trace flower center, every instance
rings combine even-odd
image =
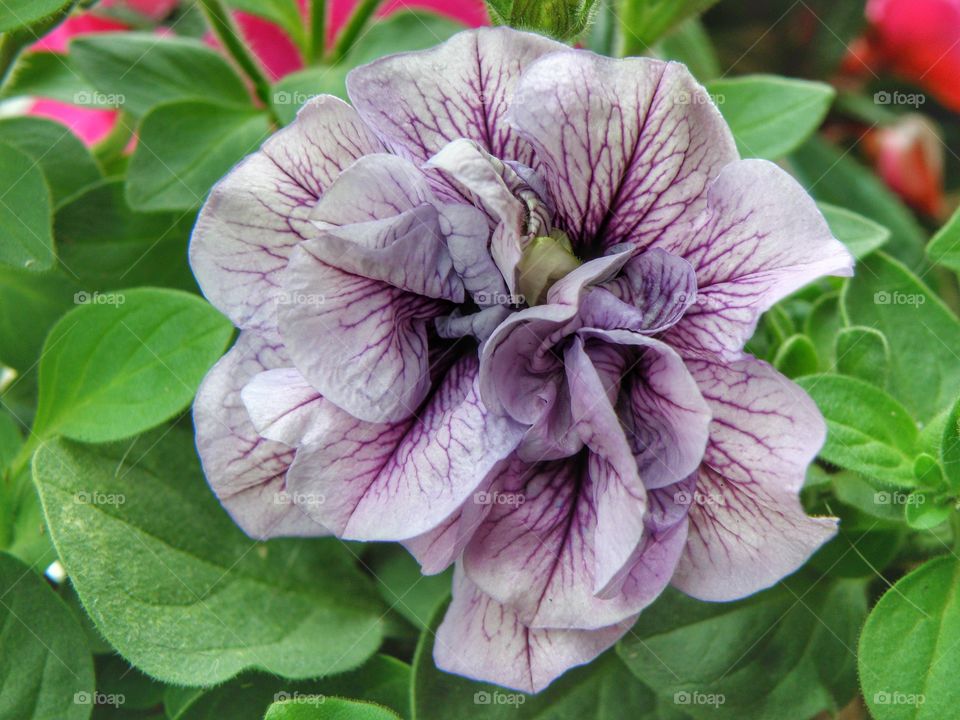
[[[534,237],[527,245],[517,266],[518,276],[518,288],[528,306],[532,306],[544,303],[551,285],[581,265],[581,261],[575,255],[569,239],[565,233],[557,229],[552,229],[549,235]]]

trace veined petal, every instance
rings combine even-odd
[[[689,540],[672,583],[681,590],[702,600],[723,601],[744,597],[769,586],[799,568],[817,548],[836,534],[836,518],[808,518],[797,498],[808,466],[824,442],[827,428],[817,408],[805,392],[765,363],[748,356],[730,365],[695,360],[687,363],[712,411],[714,417],[704,459],[697,473],[697,502],[691,506]]]
[[[607,597],[605,583],[597,582],[598,505],[609,501],[601,495],[611,491],[610,504],[623,497],[604,476],[593,477],[589,450],[585,449],[574,458],[530,464],[516,458],[490,487],[500,497],[465,548],[462,561],[467,574],[485,593],[514,610],[522,623],[531,627],[597,629],[626,620],[654,600],[669,582],[685,542],[686,525],[673,527],[665,533],[649,534],[636,548],[628,569],[609,578],[618,585],[612,597]]]
[[[707,209],[685,232],[665,244],[666,249],[687,259],[697,271],[698,300],[668,334],[669,342],[691,355],[714,354],[730,360],[738,358],[744,344],[754,332],[759,316],[783,297],[823,275],[852,275],[853,258],[843,245],[834,238],[814,201],[794,179],[774,164],[763,160],[743,160],[726,167],[709,188]]]
[[[242,388],[241,397],[253,425],[262,437],[294,447],[316,441],[336,419],[339,409],[320,395],[294,367],[284,367],[265,371],[257,374]]]
[[[283,282],[287,301],[279,306],[278,317],[284,342],[295,366],[323,396],[361,420],[369,422],[396,422],[411,416],[426,397],[431,382],[427,327],[435,318],[448,313],[453,306],[441,298],[462,299],[463,290],[442,240],[434,208],[425,205],[389,220],[358,224],[325,231],[322,237],[302,243],[293,254]]]
[[[434,49],[386,57],[351,71],[347,79],[348,94],[363,119],[394,152],[418,163],[425,162],[449,142],[461,138],[472,139],[496,157],[531,164],[531,150],[506,121],[505,116],[519,77],[535,59],[547,53],[567,49],[563,45],[536,35],[503,28],[482,28],[459,33]]]
[[[344,170],[323,195],[310,213],[310,219],[322,228],[332,225],[343,225],[388,219],[425,203],[433,201],[434,197],[422,172],[410,162],[386,153],[376,153],[363,156]]]
[[[683,65],[645,58],[610,59],[583,52],[572,51],[545,56],[523,73],[508,114],[521,136],[534,147],[539,164],[534,166],[546,178],[564,230],[569,234],[575,248],[607,248],[624,242],[644,249],[678,223],[697,216],[705,206],[705,188],[722,167],[738,158],[731,133],[707,94]]]
[[[281,536],[317,536],[330,534],[328,530],[302,512],[290,499],[286,482],[287,471],[294,458],[294,448],[261,437],[252,424],[241,400],[240,390],[250,378],[268,369],[289,364],[279,341],[271,341],[251,331],[244,331],[233,347],[209,372],[200,387],[194,406],[197,448],[205,475],[214,492],[236,523],[251,537],[262,538]]]
[[[313,444],[301,449],[288,475],[290,487],[297,492],[323,495],[325,503],[310,508],[312,516],[344,538],[362,540],[406,540],[428,532],[455,513],[496,464],[513,451],[523,431],[508,419],[490,414],[480,401],[477,383],[477,359],[467,354],[453,365],[419,416],[396,424],[344,423]]]
[[[526,627],[512,610],[486,595],[458,568],[455,574],[452,602],[437,632],[434,648],[434,661],[441,670],[531,693],[539,692],[570,668],[587,663],[611,646],[629,630],[633,619],[598,630],[534,629]]]
[[[692,266],[683,259],[655,247],[633,256],[616,277],[591,290],[584,298],[580,313],[584,326],[605,329],[623,329],[650,334],[660,333],[677,322],[697,298],[696,276]]]
[[[197,220],[190,247],[190,263],[199,284],[209,301],[241,328],[275,329],[276,298],[281,291],[280,277],[296,244],[317,234],[309,218],[312,207],[343,169],[365,154],[382,151],[383,147],[349,105],[331,96],[320,96],[303,107],[294,123],[269,139],[259,151],[242,162],[214,187]]]

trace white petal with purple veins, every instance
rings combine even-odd
[[[343,169],[365,154],[382,151],[383,147],[366,127],[353,109],[333,96],[320,96],[303,107],[294,123],[269,139],[258,152],[245,159],[214,187],[197,220],[190,246],[190,264],[201,288],[209,301],[240,327],[275,328],[275,297],[281,292],[281,276],[294,246],[317,233],[308,218],[314,205]]]
[[[793,291],[824,275],[852,275],[853,258],[843,245],[835,239],[813,200],[795,180],[774,164],[763,160],[742,160],[725,168],[710,187],[706,212],[688,228],[684,235],[665,244],[666,250],[684,256],[697,269],[698,300],[668,335],[670,342],[693,354],[712,353],[731,360],[737,358],[744,344],[754,332],[760,314]]]
[[[250,420],[239,393],[249,379],[265,370],[289,363],[278,341],[271,342],[250,331],[245,331],[232,348],[209,372],[200,387],[194,406],[197,448],[207,480],[221,502],[239,526],[252,537],[263,538],[290,535],[314,536],[330,534],[324,527],[304,514],[288,497],[286,481],[287,471],[294,458],[294,450],[289,446],[260,437]]]
[[[294,365],[322,395],[356,417],[369,422],[395,422],[413,415],[430,390],[428,324],[453,309],[451,304],[428,296],[462,298],[463,291],[436,225],[436,210],[426,205],[390,220],[376,221],[325,231],[322,237],[303,243],[293,254],[284,280],[288,303],[280,304],[278,314],[281,332]]]
[[[434,49],[386,57],[351,71],[347,79],[348,94],[359,113],[393,151],[416,162],[425,162],[449,142],[461,138],[474,140],[496,157],[530,164],[530,148],[504,119],[519,76],[535,60],[546,53],[567,50],[565,46],[537,35],[500,28],[482,28],[460,33]]]
[[[477,383],[477,359],[468,355],[456,362],[419,416],[397,424],[345,423],[313,444],[301,448],[287,478],[292,490],[326,497],[325,503],[310,509],[315,518],[344,538],[362,540],[406,540],[431,530],[453,514],[487,476],[492,467],[514,450],[523,430],[508,419],[491,415],[480,401]]]
[[[527,692],[539,692],[570,668],[587,663],[611,646],[630,629],[632,619],[613,626],[595,630],[536,630],[524,626],[513,611],[485,595],[458,569],[454,577],[453,600],[437,632],[434,647],[434,660],[441,670]]]
[[[262,437],[295,447],[313,442],[326,431],[327,427],[341,411],[317,392],[295,368],[287,367],[264,371],[257,374],[242,388],[241,397],[256,430]]]
[[[805,392],[766,364],[748,356],[729,366],[702,361],[687,362],[714,414],[705,456],[697,475],[697,502],[691,506],[688,544],[672,583],[688,594],[704,600],[723,601],[744,597],[767,587],[799,568],[815,550],[836,533],[836,519],[807,517],[798,498],[807,467],[824,442],[826,430],[822,416]]]
[[[522,136],[534,146],[540,166],[534,165],[545,177],[562,222],[577,250],[605,248],[627,242],[644,248],[688,218],[696,217],[705,205],[705,188],[722,167],[738,158],[731,132],[702,86],[698,84],[683,65],[645,58],[612,59],[581,52],[554,53],[534,63],[522,76],[508,115]]]

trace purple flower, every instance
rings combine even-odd
[[[835,532],[835,519],[806,517],[796,494],[826,432],[822,418],[803,390],[742,350],[764,309],[818,276],[851,273],[852,260],[797,182],[770,162],[739,159],[730,132],[706,94],[683,66],[644,58],[611,60],[506,28],[464,32],[434,50],[389,57],[353,71],[347,82],[353,106],[322,96],[215,187],[194,231],[190,260],[206,296],[242,329],[239,341],[206,378],[194,406],[198,446],[210,485],[237,522],[253,537],[333,534],[346,539],[403,542],[431,574],[456,563],[453,600],[437,635],[435,659],[442,669],[536,692],[572,666],[587,662],[615,642],[668,583],[704,600],[731,600],[756,592],[790,573]]]

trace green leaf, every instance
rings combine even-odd
[[[0,264],[15,268],[42,271],[52,268],[55,261],[52,232],[50,191],[42,172],[33,159],[22,151],[8,145],[0,144],[0,186],[3,190],[0,199]]]
[[[657,55],[663,59],[674,60],[684,63],[697,79],[703,82],[717,77],[721,72],[716,50],[702,22],[697,18],[690,18],[681,24],[671,33],[659,42]]]
[[[368,703],[338,698],[328,698],[321,702],[314,703],[306,702],[299,702],[295,700],[278,702],[270,706],[264,720],[399,720],[400,716],[385,708]]]
[[[886,244],[890,240],[891,233],[889,229],[851,210],[821,201],[818,205],[835,237],[842,242],[856,259],[861,259]]]
[[[172,101],[191,99],[204,100],[225,105],[251,106],[250,95],[242,80],[222,55],[198,40],[141,33],[102,33],[83,36],[72,41],[69,50],[70,64],[112,104],[121,106],[134,115],[141,116],[157,105]],[[99,103],[103,98],[92,97],[76,104]]]
[[[442,599],[449,594],[452,578],[451,571],[429,576],[423,575],[416,560],[403,547],[387,544],[373,544],[363,558],[376,580],[377,588],[387,605],[395,610],[419,630],[426,629],[433,612]]]
[[[430,629],[422,633],[414,659],[412,688],[415,720],[447,720],[451,718],[470,718],[476,720],[554,720],[574,717],[578,720],[621,720],[625,708],[629,708],[631,720],[667,720],[658,713],[652,691],[632,676],[611,651],[588,665],[571,670],[539,694],[528,695],[486,683],[481,683],[437,670],[433,660],[433,648],[436,630],[446,610],[445,604],[437,608],[430,622]]]
[[[810,338],[816,347],[822,370],[829,371],[834,369],[834,356],[835,337],[844,324],[840,313],[838,293],[822,294],[813,304],[804,322],[803,332]]]
[[[165,702],[168,717],[172,720],[261,720],[270,704],[280,699],[319,700],[327,696],[340,696],[357,698],[390,708],[405,716],[409,714],[411,667],[404,662],[385,655],[376,655],[359,668],[321,680],[291,681],[259,673],[246,673],[224,684],[208,690],[195,689],[185,692],[167,692]]]
[[[944,225],[940,228],[927,245],[927,255],[934,262],[960,272],[960,208],[958,208]]]
[[[375,60],[387,54],[427,49],[447,39],[465,28],[462,24],[431,13],[412,11],[401,11],[372,25],[358,40],[345,60],[336,66],[312,67],[286,76],[275,85],[272,97],[272,105],[279,119],[285,124],[291,122],[302,105],[314,96],[321,94],[331,94],[347,100],[345,83],[346,75],[355,67]]]
[[[950,499],[929,491],[917,490],[910,495],[904,509],[906,522],[910,527],[920,530],[928,530],[938,526],[947,521],[954,510],[954,502]]]
[[[130,161],[127,180],[126,195],[130,206],[139,211],[184,210],[199,207],[210,188],[242,158],[257,149],[271,128],[266,113],[196,101],[186,101],[159,105],[144,118],[140,128],[140,141]]]
[[[864,478],[852,472],[842,471],[831,475],[831,481],[834,493],[841,502],[877,519],[884,521],[884,526],[903,522],[903,505],[908,497],[899,487]]]
[[[69,0],[4,0],[0,5],[0,32],[5,32],[22,28],[28,27],[63,10],[73,3]]]
[[[357,571],[347,550],[335,539],[252,541],[234,524],[217,502],[201,474],[190,434],[173,429],[123,443],[91,447],[60,439],[43,444],[34,457],[33,469],[53,541],[83,605],[104,637],[132,664],[160,680],[176,684],[208,685],[225,681],[244,669],[256,668],[288,678],[315,677],[356,668],[376,650],[381,640],[381,607],[368,580]]]
[[[856,326],[841,329],[836,338],[836,348],[835,352],[837,371],[842,374],[857,378],[873,384],[880,388],[885,388],[889,377],[890,357],[890,349],[884,334],[871,327]]]
[[[0,651],[0,717],[15,720],[85,720],[91,716],[94,670],[91,656],[81,629],[71,612],[32,568],[4,553],[0,553],[0,587],[4,591],[0,608],[0,626],[3,630]]]
[[[782,157],[798,148],[821,124],[836,94],[831,86],[822,83],[767,75],[755,75],[711,81],[705,86],[730,126],[742,156],[775,159]]]
[[[796,578],[747,599],[730,603],[704,603],[670,589],[640,615],[639,623],[617,645],[618,654],[637,677],[666,698],[704,698],[703,702],[686,704],[683,709],[695,718],[726,720],[781,720],[785,718],[811,718],[821,711],[835,712],[849,701],[856,689],[855,660],[850,651],[866,609],[864,586],[861,581],[825,581],[818,577],[809,580]],[[720,698],[720,703],[709,703],[709,697]]]
[[[61,435],[95,443],[129,437],[171,418],[189,404],[203,375],[222,354],[233,332],[229,322],[201,298],[175,290],[136,289],[122,292],[88,295],[81,292],[78,302],[86,303],[66,314],[49,333],[40,364],[40,394],[33,432],[42,437]]]
[[[13,117],[0,120],[0,135],[6,143],[30,157],[42,170],[50,190],[52,202],[55,204],[101,178],[100,171],[92,156],[80,140],[62,124],[42,118],[32,117]]]
[[[838,534],[818,550],[810,560],[811,566],[824,573],[843,578],[872,578],[893,561],[902,544],[904,533],[901,526],[891,527],[878,523],[875,517],[861,513],[856,509],[831,503],[831,508],[823,508],[840,518]]]
[[[268,20],[280,26],[302,49],[304,38],[304,19],[301,13],[296,0],[227,0],[227,5],[233,9],[248,13]]]
[[[816,349],[811,340],[803,335],[795,334],[787,339],[779,348],[773,362],[774,366],[787,377],[794,378],[804,375],[815,374],[818,370],[820,364]]]
[[[819,456],[836,465],[884,481],[912,488],[915,483],[913,471],[914,459],[917,453],[917,427],[911,416],[897,401],[882,390],[861,380],[846,376],[825,374],[801,378],[796,381],[811,395],[826,419],[829,436]]]
[[[849,324],[875,328],[884,334],[890,345],[890,368],[889,391],[920,421],[925,422],[950,407],[960,393],[960,363],[957,359],[957,350],[960,346],[960,322],[938,297],[904,266],[881,252],[862,260],[857,273],[847,284],[842,299],[843,312]]]
[[[0,98],[7,98],[27,96],[49,98],[69,103],[75,103],[78,97],[93,97],[94,88],[76,73],[70,65],[69,58],[60,54],[44,51],[36,51],[23,53],[18,59],[10,77],[0,92]]]
[[[940,458],[944,474],[944,478],[949,488],[956,493],[960,492],[960,398],[958,398],[947,418],[942,437],[940,448]]]
[[[54,219],[54,228],[62,263],[88,292],[143,285],[174,287],[194,291],[196,286],[187,261],[187,245],[196,214],[191,211],[176,212],[140,213],[130,208],[125,199],[123,178],[112,178],[93,185],[58,209]]]
[[[927,237],[914,216],[874,173],[857,162],[847,151],[839,149],[815,135],[789,157],[790,167],[799,180],[818,200],[847,208],[873,220],[890,230],[891,234],[886,251],[893,254],[912,268],[919,269],[925,265],[923,249]]]
[[[882,597],[868,617],[859,642],[859,668],[864,697],[875,720],[939,720],[955,716],[960,699],[960,687],[955,680],[960,668],[960,565],[952,555],[931,560],[901,579]]]
[[[16,312],[0,312],[0,362],[23,372],[31,368],[39,357],[44,340],[50,328],[73,304],[73,296],[77,289],[73,282],[59,271],[40,274],[17,270],[0,266],[0,308],[16,308]]]
[[[705,11],[718,0],[631,0],[621,5],[621,22],[627,54],[639,54],[684,20]]]
[[[95,660],[97,691],[104,694],[123,697],[122,707],[124,711],[149,710],[162,703],[165,686],[144,674],[115,654],[97,656]]]

